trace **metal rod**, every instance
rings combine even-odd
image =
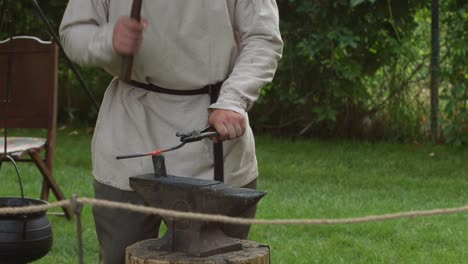
[[[164,153],[182,148],[186,143],[187,142],[182,142],[182,143],[178,145],[171,148],[166,149],[158,150],[152,152],[141,154],[137,154],[118,156],[116,158],[117,160],[135,158],[140,157],[151,156],[155,156],[160,155]]]
[[[136,158],[141,157],[149,156],[152,154],[148,153],[144,153],[146,154],[141,154],[127,155],[117,156],[116,158],[117,160],[126,159]]]
[[[68,64],[83,88],[92,102],[98,112],[100,107],[99,104],[95,98],[86,84],[83,78],[79,72],[74,64],[67,55],[61,43],[59,38],[55,32],[53,28],[47,19],[47,18],[42,10],[36,0],[32,0],[33,4],[36,8],[42,20],[47,27],[48,30],[51,36],[54,40],[58,46]]]
[[[2,28],[8,28],[9,34],[9,41],[8,50],[6,80],[4,107],[4,156],[7,156],[7,149],[8,125],[9,105],[11,101],[12,90],[13,80],[13,73],[14,51],[14,47],[13,38],[16,29],[14,24],[14,19],[10,15],[8,7],[8,1],[5,1],[3,6],[4,12],[2,20]]]

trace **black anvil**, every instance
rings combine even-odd
[[[188,212],[233,216],[237,216],[256,204],[266,193],[250,189],[232,187],[218,181],[202,180],[184,177],[168,176],[166,172],[164,156],[153,156],[153,161],[155,173],[130,178],[130,184],[132,189],[141,196],[148,205],[160,208]],[[222,230],[222,224],[217,223],[178,219],[162,217],[168,229],[164,237],[155,241],[152,249],[160,251],[183,252],[190,256],[203,257],[235,251],[242,250],[242,246],[238,239],[227,237]]]

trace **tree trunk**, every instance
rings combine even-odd
[[[155,239],[151,239],[138,242],[130,246],[126,250],[126,264],[208,264],[270,264],[270,251],[269,247],[265,245],[260,245],[258,242],[242,240],[243,250],[219,254],[207,257],[200,258],[187,256],[185,253],[160,251],[152,249],[157,244],[161,242]]]
[[[433,141],[437,141],[440,139],[439,116],[439,96],[440,74],[440,30],[439,13],[440,7],[439,0],[432,0],[432,20],[431,41],[432,45],[431,58],[431,81],[430,85],[431,97],[431,133]]]

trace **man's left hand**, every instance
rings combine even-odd
[[[217,132],[219,133],[220,137],[213,140],[216,142],[228,140],[232,140],[240,137],[244,135],[246,128],[246,122],[245,117],[241,114],[230,110],[218,109],[214,109],[211,113],[209,117],[209,123],[214,126]]]

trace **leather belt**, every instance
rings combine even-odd
[[[132,80],[128,83],[134,86],[145,90],[154,92],[158,93],[174,95],[185,96],[189,96],[207,94],[217,94],[218,96],[222,85],[222,82],[212,85],[208,85],[204,87],[199,89],[189,90],[177,90],[164,88],[153,84],[148,84],[135,81]]]

